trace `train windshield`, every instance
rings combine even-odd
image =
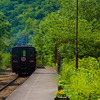
[[[28,56],[32,57],[32,55],[33,57],[35,53],[35,49],[33,48],[28,48]]]
[[[18,57],[19,53],[19,49],[17,48],[13,48],[12,51],[12,57]]]
[[[23,48],[18,47],[17,48],[13,48],[12,51],[12,57],[21,57],[19,56],[23,57],[27,57],[25,56],[32,57],[35,55],[35,48],[29,47],[25,48],[27,47],[21,47]]]

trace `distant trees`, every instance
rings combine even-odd
[[[3,13],[0,13],[0,37],[2,37],[8,35],[10,31],[11,26],[8,21],[7,22],[5,15],[4,17]]]
[[[56,0],[4,0],[0,0],[0,10],[7,16],[7,20],[11,23],[11,28],[12,26],[11,30],[9,38],[10,36],[11,45],[9,46],[18,45],[17,40],[22,38],[17,36],[20,36],[16,34],[19,34],[19,30],[22,35],[24,31],[25,35],[26,34],[26,30],[29,37],[27,38],[30,38],[30,35],[35,34],[37,29],[36,28],[39,24],[42,19],[50,13],[56,11],[60,8],[60,5],[62,0],[58,0],[56,3]],[[31,25],[31,27],[28,26],[29,22]],[[34,23],[38,23],[36,24],[35,25],[35,29],[34,27]],[[18,39],[16,39],[16,35],[17,37]]]
[[[0,12],[0,51],[3,50],[3,49],[5,45],[5,40],[4,42],[5,39],[9,34],[11,28],[11,24],[6,20],[6,18],[3,13]]]
[[[4,60],[2,60],[3,58],[3,53],[2,52],[4,51],[5,47],[9,46],[9,42],[8,42],[7,38],[10,33],[11,25],[6,19],[6,16],[2,13],[0,11],[0,68],[1,70],[1,65]],[[8,61],[7,59],[5,63]],[[8,55],[4,56],[7,57],[7,56]],[[9,60],[9,62],[10,62],[10,61]]]

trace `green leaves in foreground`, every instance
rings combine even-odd
[[[67,64],[63,63],[61,74],[60,80],[62,81],[62,80],[66,81],[66,86],[64,82],[64,87],[63,91],[65,91],[67,96],[70,96],[70,100],[96,100],[99,98],[100,98],[100,62],[98,62],[95,58],[89,57],[88,58],[84,58],[79,60],[79,68],[76,72],[74,67],[75,61],[71,61],[71,62]]]

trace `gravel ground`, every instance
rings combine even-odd
[[[3,100],[2,97],[5,98],[7,98],[13,91],[27,79],[27,77],[21,77],[18,79],[8,87],[2,91],[0,93],[0,100]],[[17,76],[16,74],[12,73],[10,68],[6,68],[3,72],[0,73],[0,89],[12,80]]]

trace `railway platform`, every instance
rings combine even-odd
[[[35,72],[20,86],[7,98],[5,99],[8,100],[54,100],[54,94],[56,93],[57,89],[57,84],[56,79],[55,79],[57,74],[56,70],[52,69],[54,68],[48,67],[39,67],[41,68],[37,68]]]

